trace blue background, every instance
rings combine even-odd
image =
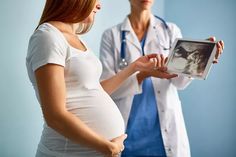
[[[204,81],[195,80],[186,90],[180,92],[181,99],[193,157],[236,157],[236,138],[235,134],[236,130],[236,95],[234,91],[236,84],[234,59],[236,55],[234,48],[234,37],[236,34],[236,22],[235,18],[236,12],[236,1],[232,0],[170,0],[166,1],[162,0],[157,0],[153,7],[153,13],[159,15],[170,21],[175,22],[181,29],[184,37],[198,39],[204,39],[213,35],[225,41],[225,48],[224,53],[220,59],[220,63],[212,67],[209,77]],[[0,72],[0,157],[30,157],[34,156],[42,129],[43,119],[39,105],[34,94],[33,88],[29,82],[25,66],[25,59],[27,48],[28,40],[39,20],[45,1],[25,0],[18,1],[14,0],[2,0],[0,7],[0,36],[1,51]],[[96,14],[96,21],[92,29],[84,38],[97,55],[99,54],[99,47],[101,35],[105,29],[122,21],[129,10],[129,5],[128,0],[101,0],[102,6],[102,10]]]
[[[236,93],[235,95],[236,80],[235,76],[236,72],[236,66],[234,60],[236,56],[235,50],[236,20],[235,16],[236,14],[236,1],[232,0],[168,0],[165,4],[165,17],[167,20],[175,22],[181,29],[184,37],[190,38],[203,39],[213,35],[220,39],[223,39],[225,43],[225,49],[223,54],[220,59],[220,63],[213,66],[206,81],[195,81],[185,90],[180,92],[183,108],[186,123],[193,157],[236,157],[236,115],[235,117],[236,109]]]

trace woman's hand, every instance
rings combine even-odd
[[[151,54],[143,56],[140,57],[132,63],[130,64],[134,66],[134,71],[150,71],[148,70],[156,68],[157,64],[157,54]]]
[[[112,77],[106,80],[102,80],[101,84],[103,88],[108,94],[112,94],[128,77],[132,75],[136,72],[138,71],[141,72],[145,72],[149,75],[152,75],[158,77],[158,76],[162,78],[171,78],[176,76],[177,75],[172,75],[167,73],[164,66],[165,66],[165,59],[162,55],[156,54],[152,54],[144,56],[143,56],[139,58],[130,64],[125,68]],[[154,70],[158,70],[159,71],[154,71]],[[141,78],[140,81],[142,81]],[[138,76],[137,77],[139,80]]]
[[[124,134],[120,136],[115,138],[110,141],[111,143],[110,147],[110,151],[108,155],[105,156],[107,157],[118,157],[124,149],[124,144],[123,144],[125,139],[127,138],[127,134]]]
[[[224,47],[224,43],[223,40],[221,40],[217,42],[217,51],[215,57],[213,61],[213,64],[218,63],[218,60],[220,56],[223,52]],[[212,42],[216,41],[216,38],[215,37],[211,37],[206,40],[214,41]]]
[[[117,73],[117,74],[110,78],[101,82],[101,84],[103,88],[108,94],[112,94],[125,80],[136,72],[139,71],[150,71],[150,69],[154,69],[158,66],[157,61],[157,54],[152,54],[144,56],[143,56],[139,58]]]

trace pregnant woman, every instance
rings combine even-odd
[[[127,136],[124,133],[124,123],[121,115],[118,109],[109,95],[119,87],[124,80],[137,71],[145,71],[155,68],[156,63],[149,61],[157,55],[144,56],[139,58],[118,74],[100,83],[99,81],[102,70],[102,66],[100,62],[87,46],[80,38],[79,35],[87,32],[91,27],[96,13],[100,8],[100,4],[95,0],[46,0],[45,7],[41,19],[37,28],[30,38],[26,63],[29,77],[35,90],[36,95],[41,106],[45,122],[40,142],[37,150],[36,157],[83,157],[106,156],[117,156],[124,149],[123,142]]]

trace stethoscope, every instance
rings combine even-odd
[[[126,59],[126,31],[121,31],[121,45],[120,58],[119,63],[118,65],[121,70],[128,66],[128,63]],[[167,47],[163,46],[165,45],[160,44],[161,47],[163,47],[163,50],[170,50],[171,48],[172,41],[171,37],[172,37],[171,31],[165,20],[155,15],[155,17],[161,21],[164,25],[165,29],[167,32],[170,40],[169,41],[169,46]],[[143,54],[144,56],[144,53]]]

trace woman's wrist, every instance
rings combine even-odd
[[[140,72],[136,75],[138,82],[138,84],[141,84],[144,79],[148,77],[149,77],[148,73],[144,72]]]
[[[130,64],[129,67],[130,70],[132,74],[138,71],[137,69],[139,69],[135,66],[137,66],[136,63],[137,62],[134,62]]]
[[[109,156],[111,155],[112,156],[115,149],[115,147],[114,143],[110,142],[112,141],[105,140],[101,147],[100,148],[100,152],[101,152],[106,155],[110,155]]]

